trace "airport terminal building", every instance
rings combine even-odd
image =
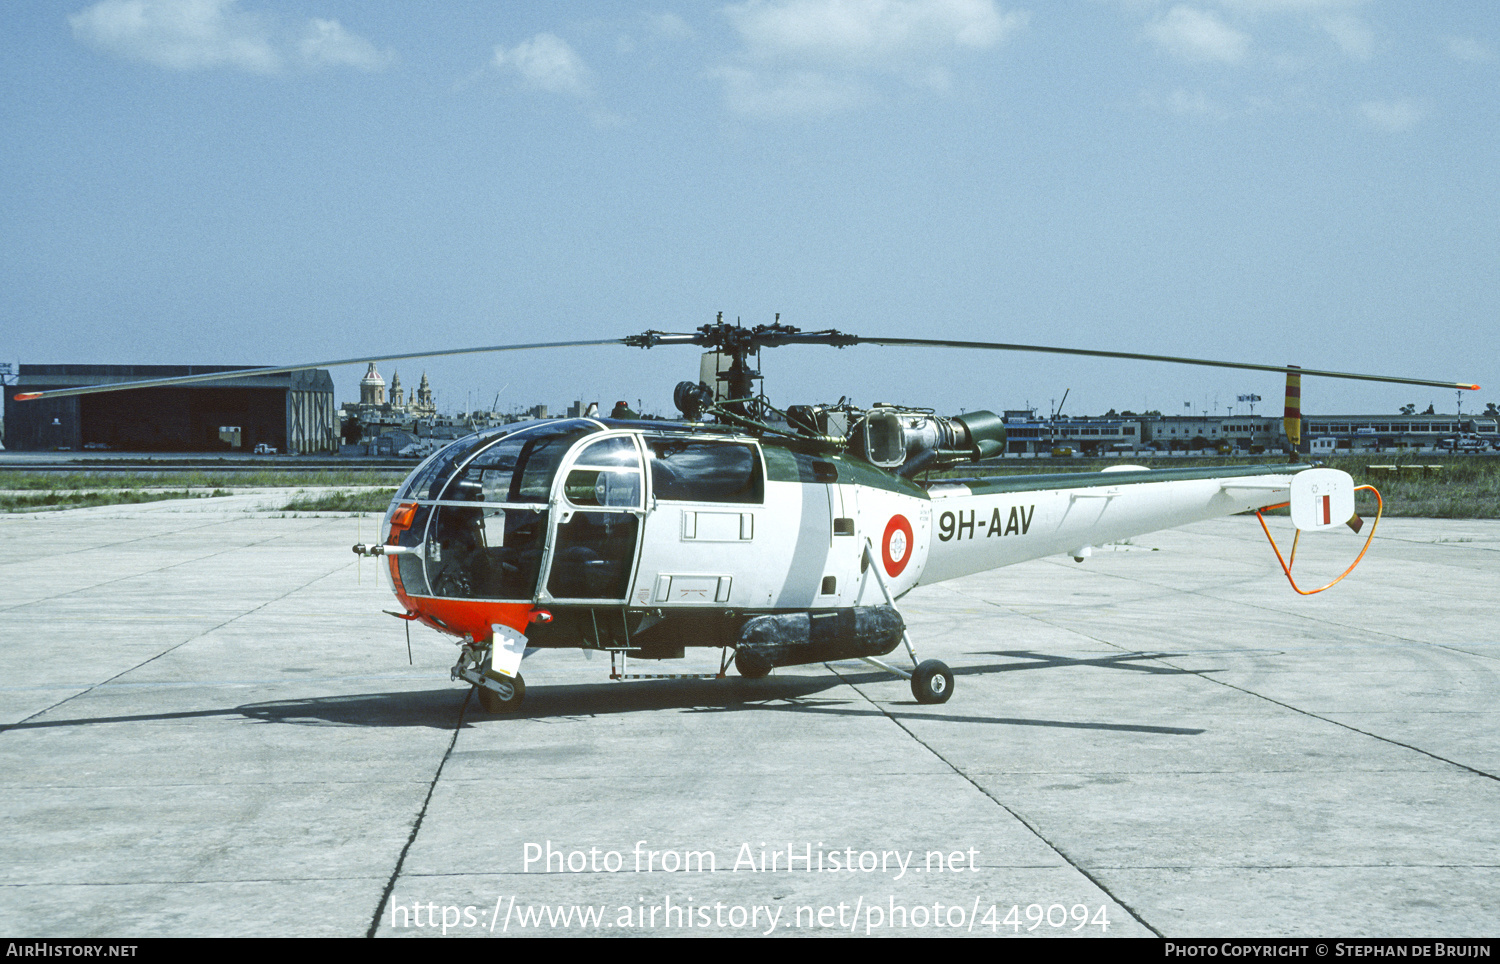
[[[338,452],[338,421],[332,377],[324,370],[245,376],[197,385],[143,389],[17,402],[16,393],[238,370],[253,366],[90,365],[80,364],[20,365],[14,383],[5,386],[5,448],[26,451],[101,449],[131,451],[250,452],[262,444],[284,453]]]

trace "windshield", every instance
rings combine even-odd
[[[574,440],[597,428],[571,420],[539,426],[503,437],[481,451],[451,477],[439,498],[444,501],[468,501],[510,503],[547,503],[552,480],[562,459]]]
[[[482,444],[514,429],[508,426],[463,437],[449,444],[431,456],[416,469],[399,492],[396,500],[435,499],[452,466]]]
[[[545,548],[549,513],[547,507],[554,478],[563,459],[576,440],[600,429],[596,424],[580,420],[556,420],[482,433],[453,444],[422,466],[406,488],[419,502],[409,534],[402,534],[400,543],[421,549],[418,554],[400,556],[400,574],[407,593],[466,599],[529,600],[535,594]]]

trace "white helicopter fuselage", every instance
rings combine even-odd
[[[1297,465],[1152,470],[1130,465],[1102,472],[941,481],[924,486],[846,454],[709,427],[574,419],[496,430],[457,441],[425,462],[399,491],[387,516],[385,545],[355,549],[390,556],[388,572],[406,615],[459,638],[465,652],[453,674],[481,686],[485,699],[519,699],[521,657],[533,648],[575,647],[610,651],[621,658],[671,659],[690,646],[724,647],[744,675],[763,675],[774,667],[849,658],[877,660],[903,642],[917,661],[895,602],[915,587],[1060,553],[1085,558],[1091,546],[1286,501]],[[951,673],[936,662],[909,675],[920,700],[939,701],[951,690]]]
[[[1073,474],[1074,486],[989,493],[984,483],[937,484],[917,494],[864,484],[767,481],[764,505],[751,507],[654,502],[646,513],[641,554],[629,604],[670,609],[716,606],[747,610],[784,610],[879,604],[884,599],[867,563],[866,542],[891,596],[898,597],[917,587],[1056,554],[1087,557],[1089,548],[1167,528],[1239,513],[1286,501],[1290,483],[1285,474],[1111,483],[1111,473]]]
[[[455,454],[439,453],[415,473],[391,506],[387,528],[403,507],[416,513],[390,531],[393,576],[409,612],[431,612],[444,629],[443,602],[647,610],[659,616],[705,610],[757,613],[880,605],[916,587],[1059,553],[1086,557],[1091,546],[1285,501],[1294,466],[1161,470],[1125,466],[1103,472],[946,481],[923,486],[847,456],[801,451],[743,435],[576,420],[492,435]]]

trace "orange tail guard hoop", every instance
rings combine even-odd
[[[1267,509],[1283,508],[1290,503],[1283,503],[1255,510],[1257,517],[1286,576],[1294,591],[1303,595],[1316,594],[1332,587],[1349,575],[1360,562],[1370,545],[1383,512],[1383,501],[1378,490],[1369,485],[1356,486],[1354,491],[1368,490],[1375,496],[1377,503],[1377,514],[1371,525],[1366,540],[1354,562],[1340,575],[1327,584],[1316,589],[1304,590],[1297,585],[1291,571],[1301,530],[1296,533],[1288,558],[1283,557],[1261,513]]]

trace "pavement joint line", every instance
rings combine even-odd
[[[138,571],[54,595],[29,600],[0,609],[0,613],[10,612],[31,606],[55,602],[77,594],[89,592],[120,582],[168,571],[182,566],[200,562],[228,553],[266,544],[290,537],[294,534],[288,534],[226,547],[207,554],[184,560],[154,569]],[[348,566],[347,562],[325,574],[330,576]]]
[[[1402,863],[1357,864],[1349,863],[1288,864],[1251,864],[1240,863],[1208,866],[1175,864],[1101,864],[1097,869],[1116,871],[1182,871],[1198,873],[1225,873],[1266,870],[1287,871],[1314,871],[1348,869],[1405,871],[1414,870],[1490,870],[1500,866],[1492,864]],[[372,881],[380,879],[378,875],[357,874],[344,876],[227,877],[148,879],[129,881],[68,881],[64,880],[0,882],[0,890],[29,888],[41,886],[107,888],[146,886],[282,883],[311,883],[329,881]],[[593,877],[603,880],[618,878],[618,873],[590,872],[560,874],[496,870],[410,873],[408,879],[417,880],[477,877],[541,879],[550,876],[568,879],[586,879]],[[1047,871],[1057,869],[1054,864],[987,864],[983,866],[999,869]],[[733,875],[731,870],[711,872],[720,875]]]
[[[430,781],[427,793],[417,814],[406,842],[387,881],[366,934],[367,939],[375,937],[406,858],[419,833],[443,769],[454,751],[458,737],[464,726],[466,711],[473,694],[472,687],[460,705],[451,740]]]
[[[1377,535],[1372,544],[1372,549],[1383,543],[1397,543],[1409,546],[1464,550],[1470,549],[1491,552],[1500,552],[1500,547],[1486,544],[1438,539],[1414,539],[1397,536]],[[1257,536],[1261,535],[1257,528],[1244,531],[1228,531],[1216,533],[1216,539],[1258,546],[1263,544]],[[1474,565],[1454,561],[1443,563],[1434,563],[1467,570],[1476,569]],[[1466,521],[1494,521],[1490,520],[1457,520],[1425,519],[1418,517],[1409,517],[1421,522]],[[1073,568],[1061,559],[1048,558],[1053,564]],[[1129,548],[1141,550],[1149,547],[1133,545]],[[1151,551],[1172,551],[1152,546]],[[1147,533],[1143,538],[1148,538],[1157,533]]]
[[[97,687],[107,686],[111,689],[191,688],[237,687],[251,685],[275,685],[383,680],[436,680],[440,677],[431,673],[389,673],[385,674],[367,674],[327,677],[290,676],[279,678],[203,681],[190,680],[185,681],[118,682],[114,679],[93,685]],[[49,685],[0,687],[0,693],[12,692],[65,691],[80,689],[84,684],[47,684]]]
[[[1413,751],[1435,760],[1461,769],[1496,782],[1500,782],[1500,776],[1473,767],[1410,744],[1404,743],[1292,705],[1223,680],[1211,678],[1197,671],[1183,669],[1184,672],[1199,676],[1209,681],[1263,700],[1292,711],[1398,747]],[[1163,659],[1162,662],[1173,665],[1169,660]]]
[[[101,545],[92,545],[76,549],[53,553],[47,556],[33,557],[1,564],[30,565],[34,566],[36,562],[54,557],[94,551],[105,550],[134,543],[226,524],[237,520],[227,519],[219,520],[141,536],[137,538]]]
[[[1148,922],[1130,905],[1114,893],[1102,882],[1076,861],[1061,847],[1049,839],[1035,824],[1007,805],[911,730],[908,726],[865,693],[857,683],[847,682],[850,687],[884,716],[966,782],[1025,827],[1040,841],[1083,877],[1088,880],[1118,906],[1122,908],[1134,919],[1158,938],[1166,937]],[[824,666],[844,680],[843,674],[833,665],[825,662]]]
[[[1223,604],[1240,606],[1254,610],[1297,619],[1305,622],[1338,626],[1335,621],[1315,615],[1260,605],[1246,600],[1221,597],[1206,589],[1187,589],[1119,573],[1096,571],[1089,571],[1089,575],[1112,579],[1169,591],[1173,593],[1200,596]],[[1432,646],[1481,658],[1495,659],[1500,657],[1470,652],[1440,643],[1434,643],[1382,630],[1362,627],[1358,631],[1417,646]],[[973,594],[962,588],[949,586],[947,591],[978,601],[981,606],[999,608],[1020,616],[1046,622],[1038,613],[1020,610]],[[1112,603],[1102,602],[1087,607],[1094,609],[1107,609]],[[1054,564],[1071,570],[1075,568],[1062,562],[1050,560]],[[1221,588],[1227,584],[1219,583],[1213,588]],[[1058,626],[1067,631],[1072,627]],[[1233,583],[1239,585],[1250,580]],[[1110,643],[1116,649],[1124,649]]]
[[[1382,533],[1375,536],[1374,543],[1387,542],[1416,546],[1428,546],[1461,549],[1476,549],[1491,552],[1500,551],[1500,546],[1493,546],[1483,542],[1460,541],[1441,538],[1435,539],[1415,539],[1396,534]],[[1386,524],[1399,520],[1398,524],[1407,522],[1432,523],[1489,522],[1495,521],[1490,519],[1448,518],[1385,515],[1381,521]],[[1250,527],[1242,529],[1227,530],[1217,534],[1216,538],[1260,545],[1261,534],[1258,528]],[[1149,538],[1157,533],[1148,533],[1134,538]],[[1246,514],[1247,519],[1254,512]]]
[[[1216,871],[1261,870],[1392,870],[1396,871],[1419,870],[1494,870],[1499,864],[1216,864],[1212,865],[1198,864],[1100,864],[1100,870],[1127,871],[1148,870]]]
[[[348,876],[282,877],[243,877],[148,879],[133,881],[81,881],[73,882],[62,880],[0,883],[0,888],[63,887],[120,887],[190,885],[284,883],[309,883],[331,881],[368,881],[380,879],[378,875],[361,874]]]
[[[341,569],[346,568],[348,564],[342,564],[329,572],[320,574],[305,582],[290,589],[275,598],[269,599],[252,608],[239,613],[140,662],[102,681],[88,685],[81,690],[14,723],[0,725],[0,734],[27,723],[65,704],[130,673],[186,645],[234,622],[251,615],[303,589]],[[195,562],[202,559],[243,548],[248,546],[236,546],[190,561]],[[152,572],[165,571],[188,563],[182,562]],[[279,536],[247,545],[256,545],[286,537]],[[120,579],[134,578],[129,576]],[[74,590],[79,593],[85,590]],[[62,595],[72,595],[71,592]],[[121,580],[109,580],[115,582]]]
[[[128,791],[142,789],[163,790],[170,789],[237,788],[252,788],[258,786],[336,786],[345,787],[368,786],[388,786],[398,784],[422,783],[426,781],[415,777],[407,778],[392,777],[387,779],[371,779],[263,780],[252,782],[216,781],[203,780],[178,783],[149,783],[145,782],[109,784],[82,784],[52,783],[28,785],[24,784],[0,784],[0,788],[13,793],[36,791],[73,790]]]
[[[1423,540],[1404,538],[1400,536],[1379,537],[1385,541],[1398,542],[1410,545],[1425,546],[1436,546],[1448,548],[1494,552],[1500,551],[1500,547],[1496,547],[1479,543],[1452,541],[1442,539],[1430,540]],[[1422,521],[1465,521],[1463,520],[1427,520]]]
[[[539,880],[551,877],[559,879],[583,879],[596,878],[602,880],[620,879],[620,872],[583,871],[577,872],[528,871],[524,872],[501,870],[467,870],[463,871],[415,873],[407,875],[407,879],[435,879],[473,877],[530,879]],[[1010,863],[982,864],[989,868],[1012,870],[1027,870],[1050,871],[1058,869],[1056,864]],[[711,878],[716,875],[735,880],[733,870],[700,871]],[[764,876],[805,873],[802,871],[777,870],[757,873]],[[2,886],[28,886],[21,884],[1,885]]]
[[[1484,659],[1500,659],[1500,654],[1493,655],[1484,653],[1478,653],[1455,646],[1441,643],[1426,643],[1422,645],[1428,645],[1469,656],[1473,656]]]
[[[1205,672],[1186,668],[1175,663],[1165,656],[1154,656],[1155,660],[1186,674],[1197,676],[1209,682],[1226,687],[1291,711],[1370,738],[1424,755],[1432,759],[1500,783],[1500,776],[1442,756],[1419,747],[1386,737],[1290,704],[1274,698],[1214,677]],[[1131,652],[1116,644],[1073,627],[1060,624],[1039,616],[1032,615],[1026,617],[1064,631],[1074,633],[1095,642],[1123,652]],[[1429,645],[1415,640],[1402,640],[1417,645]],[[998,603],[994,603],[995,608],[1005,608]]]

